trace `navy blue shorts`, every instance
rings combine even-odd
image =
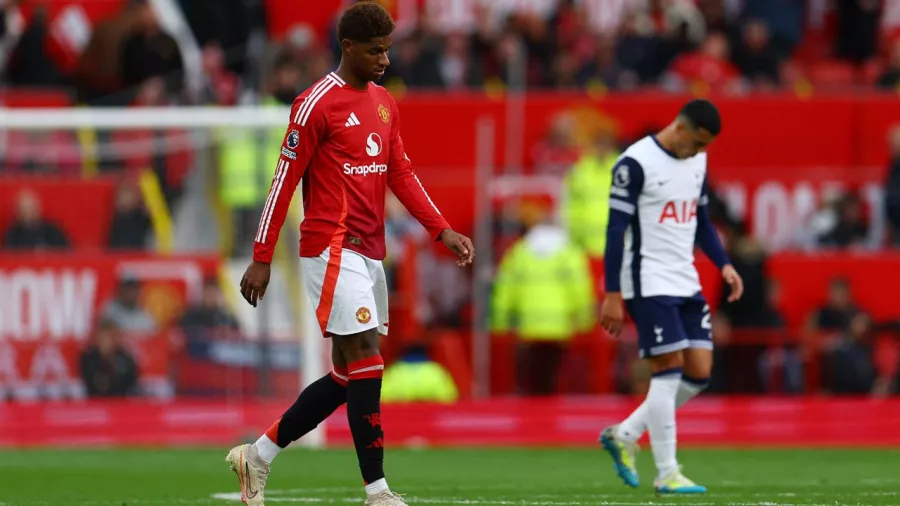
[[[640,358],[653,357],[689,348],[713,349],[710,307],[701,292],[691,297],[656,296],[630,299],[626,301],[626,307],[637,328],[640,354]]]

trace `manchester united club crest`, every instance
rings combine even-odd
[[[380,118],[384,123],[388,123],[390,118],[390,115],[388,110],[387,107],[382,104],[380,104],[377,109],[377,113]]]
[[[356,318],[360,324],[366,324],[370,322],[371,318],[371,313],[369,309],[365,307],[360,307],[356,313]]]

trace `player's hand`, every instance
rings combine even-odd
[[[620,293],[607,293],[601,306],[600,317],[601,326],[614,337],[618,337],[621,331],[624,318],[623,301]]]
[[[472,242],[469,238],[450,229],[444,229],[440,235],[440,239],[445,246],[459,256],[457,263],[458,267],[463,267],[469,265],[473,262],[475,255],[475,251]]]
[[[732,265],[729,264],[722,268],[722,274],[723,278],[730,288],[730,293],[727,299],[730,302],[734,302],[740,299],[743,293],[744,288],[742,279]]]
[[[257,301],[263,299],[267,287],[269,283],[271,269],[269,264],[255,261],[250,263],[243,276],[240,285],[241,289],[241,293],[245,300],[255,308],[257,305]]]

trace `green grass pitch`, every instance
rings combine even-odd
[[[678,454],[686,475],[711,489],[707,495],[676,498],[655,496],[652,490],[653,459],[647,450],[638,461],[643,482],[638,490],[627,489],[614,475],[608,456],[597,447],[581,449],[519,449],[387,450],[386,468],[391,489],[404,494],[411,505],[598,505],[732,505],[755,506],[804,505],[900,505],[900,450],[709,450],[687,449]],[[228,448],[185,450],[34,450],[0,451],[0,506],[240,505],[237,481],[223,460]],[[362,485],[352,450],[288,450],[276,460],[267,490],[267,504],[363,504]]]

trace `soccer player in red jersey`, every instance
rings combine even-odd
[[[432,236],[458,255],[458,266],[470,265],[475,253],[470,239],[453,231],[429,197],[414,172],[401,140],[398,108],[390,93],[375,83],[385,72],[394,24],[389,13],[375,2],[364,1],[351,6],[339,20],[338,35],[342,50],[341,65],[295,99],[274,178],[255,239],[253,260],[241,280],[241,293],[254,308],[265,295],[273,252],[296,186],[301,180],[305,218],[301,225],[300,255],[306,289],[316,308],[315,313],[323,335],[333,340],[333,371],[310,385],[253,445],[240,445],[229,452],[227,461],[238,476],[244,502],[251,506],[264,505],[264,490],[271,463],[280,450],[310,431],[346,402],[348,418],[367,495],[366,505],[405,506],[403,499],[388,488],[383,469],[384,443],[380,412],[381,381],[384,365],[379,350],[379,334],[387,334],[388,316],[386,280],[381,260],[385,257],[384,226],[385,192],[387,186]]]

